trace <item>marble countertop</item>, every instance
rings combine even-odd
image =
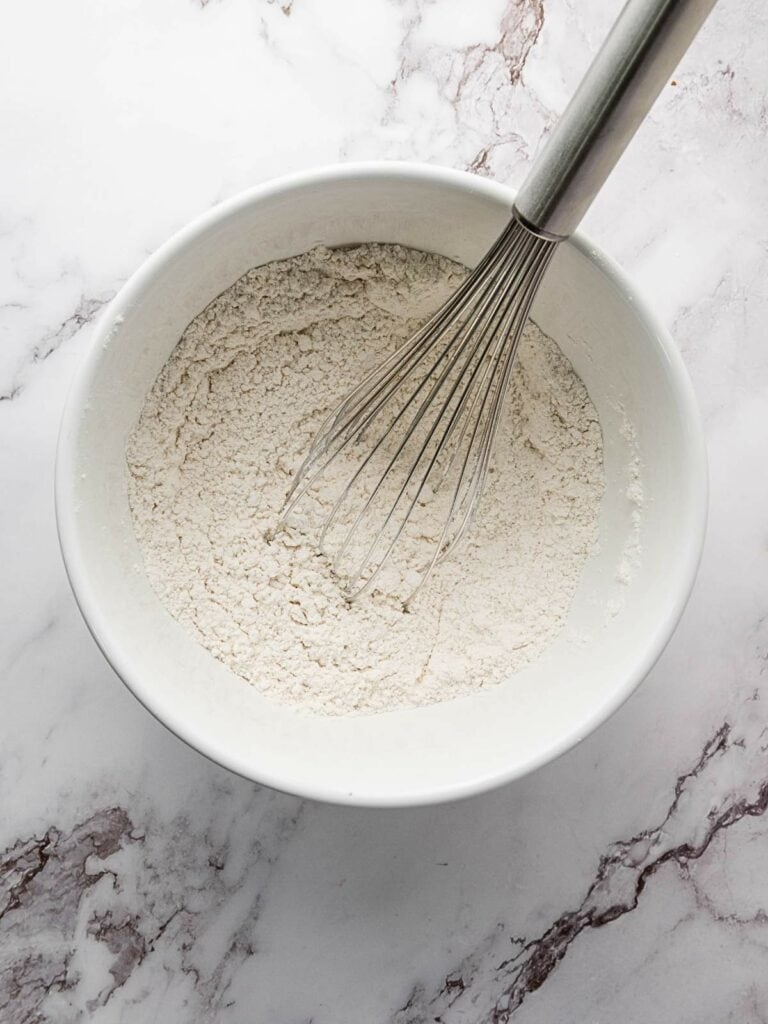
[[[765,69],[768,9],[756,0],[722,0],[588,217],[585,227],[634,277],[675,335],[690,370],[704,418],[711,462],[711,520],[700,576],[681,625],[658,665],[626,706],[578,748],[523,781],[482,797],[431,809],[377,812],[304,803],[236,778],[181,744],[138,705],[105,664],[77,612],[58,553],[52,498],[53,455],[64,396],[99,311],[143,258],[186,220],[242,189],[280,173],[339,160],[406,157],[459,167],[517,184],[620,6],[620,0],[367,0],[83,0],[75,5],[33,0],[7,7],[2,38],[0,129],[0,482],[0,624],[0,1021],[4,1024],[81,1021],[180,1024],[453,1024],[582,1022],[756,1024],[768,1020],[768,352],[768,80]]]

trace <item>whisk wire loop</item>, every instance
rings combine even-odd
[[[517,348],[536,290],[558,243],[538,236],[513,217],[485,256],[447,301],[414,336],[368,374],[326,419],[292,483],[280,521],[285,526],[301,501],[313,502],[321,514],[318,543],[343,581],[347,599],[352,601],[372,589],[406,536],[421,553],[419,564],[400,566],[410,582],[406,607],[442,559],[453,550],[472,521],[484,485]],[[416,514],[436,500],[447,507],[442,524],[426,524]]]
[[[505,248],[519,239],[519,233],[514,231],[514,222],[510,222],[470,276],[465,279],[457,290],[421,329],[378,366],[342,401],[321,426],[304,461],[295,475],[282,515],[283,520],[333,459],[357,436],[367,429],[395,391],[401,386],[411,371],[442,340],[444,324],[461,323],[461,312],[475,301],[473,295],[487,280],[494,261]],[[319,456],[327,456],[327,460],[319,466],[314,465]],[[443,352],[450,348],[450,339]],[[366,415],[358,422],[364,411]]]
[[[466,366],[474,359],[487,331],[483,329],[473,349],[471,343],[490,306],[494,303],[497,309],[503,297],[503,287],[500,282],[491,280],[484,290],[480,308],[474,311],[460,343],[454,346],[455,350],[435,380],[428,394],[422,401],[389,463],[351,527],[337,555],[337,559],[343,557],[353,533],[372,504],[390,472],[412,437],[453,369],[469,349]],[[388,434],[383,434],[350,481],[341,493],[321,536],[321,545],[329,526],[354,484],[378,450],[386,442]],[[395,417],[391,429],[397,425],[438,370],[439,364],[443,358],[442,354]],[[423,454],[443,416],[449,407],[462,378],[457,376],[441,406],[440,411],[425,440],[419,457]],[[384,529],[388,525],[414,474],[418,461],[418,457],[407,477],[384,523]],[[434,463],[434,457],[414,498],[414,505],[420,495],[425,481]],[[466,394],[451,419],[453,424],[462,409]],[[513,248],[508,261],[517,257],[517,249]],[[450,341],[445,350],[446,355],[452,347]],[[368,557],[374,552],[371,548]]]
[[[468,380],[460,375],[454,380],[382,525],[350,579],[362,579],[367,564],[375,563],[375,568],[362,586],[349,593],[351,599],[361,596],[371,588],[400,538],[441,454],[445,450],[458,423],[463,422],[462,434],[443,476],[449,475],[479,396],[483,395],[479,416],[475,420],[467,456],[471,451],[490,391],[483,389],[484,383],[495,375],[506,343],[504,318],[509,308],[516,300],[518,292],[517,278],[509,290],[505,286],[505,278],[501,275],[482,308],[476,315],[462,345],[466,347],[478,328],[482,324],[478,338],[466,361],[464,369],[469,375]],[[337,555],[337,560],[342,558],[354,534],[405,447],[432,403],[447,374],[447,369],[422,403],[397,450],[351,527]],[[385,532],[406,495],[408,487],[424,460],[426,467],[394,534],[381,558],[374,559],[375,550],[385,537]],[[442,435],[427,458],[431,442],[460,387],[462,392]],[[436,564],[445,553],[441,549],[449,518],[429,563],[416,590],[420,589]],[[535,243],[529,242],[520,255],[524,258]],[[492,299],[494,304],[488,319],[482,320]],[[346,498],[351,487],[351,482],[341,496]],[[456,490],[461,487],[464,475],[463,470]],[[415,590],[407,600],[413,601]],[[497,319],[501,307],[501,323]],[[473,387],[479,381],[480,388]],[[439,490],[439,483],[433,490]]]

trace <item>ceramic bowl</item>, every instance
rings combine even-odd
[[[214,659],[165,611],[146,579],[129,512],[125,447],[149,389],[189,321],[249,268],[304,252],[319,243],[330,246],[371,241],[401,243],[474,265],[506,222],[514,196],[507,187],[468,174],[421,165],[377,163],[331,167],[267,183],[218,206],[175,235],[134,274],[103,315],[74,384],[62,424],[57,461],[56,502],[60,541],[72,588],[87,624],[113,669],[147,709],[184,741],[232,771],[277,789],[324,801],[373,806],[419,805],[465,797],[513,780],[560,755],[600,725],[629,696],[659,656],[680,617],[696,573],[706,524],[706,463],[700,423],[689,379],[671,337],[618,268],[580,234],[560,246],[535,304],[533,318],[558,343],[583,380],[599,413],[604,436],[607,488],[601,515],[599,551],[587,563],[563,633],[538,662],[488,691],[425,708],[365,716],[319,717],[272,703]],[[640,536],[635,539],[628,465],[638,457],[645,499]],[[629,583],[617,578],[623,552],[639,538],[641,562]]]

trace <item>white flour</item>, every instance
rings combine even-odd
[[[349,607],[325,560],[297,530],[268,542],[293,474],[324,417],[356,381],[412,333],[460,282],[466,271],[440,257],[396,246],[371,244],[344,250],[319,250],[250,271],[206,308],[188,327],[152,389],[129,443],[130,501],[149,580],[170,612],[214,655],[268,697],[323,714],[372,712],[429,704],[495,684],[535,659],[560,631],[584,563],[596,543],[598,514],[604,488],[601,430],[585,388],[554,344],[531,324],[522,343],[477,526],[459,550],[437,570],[412,613],[404,613],[399,598],[380,590]]]

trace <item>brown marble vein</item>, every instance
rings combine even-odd
[[[195,833],[186,819],[136,829],[126,810],[115,805],[97,812],[70,828],[49,827],[42,835],[21,839],[0,854],[0,1021],[4,1024],[56,1021],[50,1002],[65,993],[76,1010],[73,1019],[86,1019],[128,986],[140,982],[144,970],[167,972],[186,980],[199,1006],[212,1011],[227,1004],[226,994],[234,974],[257,951],[254,931],[260,912],[263,889],[285,843],[291,838],[300,818],[301,803],[254,787],[240,817],[231,827],[238,835],[236,843],[229,834]],[[76,951],[92,951],[86,960],[73,961]]]
[[[90,323],[113,296],[115,292],[111,292],[106,295],[98,297],[81,297],[73,313],[60,323],[58,327],[46,334],[37,346],[32,350],[31,357],[32,362],[42,362],[49,358],[59,347],[77,334],[83,326]]]
[[[61,991],[74,983],[67,969],[71,952],[68,943],[83,894],[102,877],[103,872],[87,870],[87,863],[91,857],[106,858],[130,841],[132,826],[126,812],[117,806],[97,812],[67,831],[51,827],[41,836],[18,841],[0,854],[0,950],[0,1019],[6,1024],[42,1021],[41,1006],[52,991]],[[41,937],[52,934],[56,940],[43,942]]]
[[[426,10],[421,0],[411,0],[404,17],[396,70],[389,86],[389,100],[381,123],[387,125],[400,119],[413,120],[413,111],[403,114],[404,97],[412,80],[426,79],[432,82],[453,123],[452,134],[457,156],[466,168],[488,176],[494,173],[493,163],[497,151],[510,146],[516,151],[527,154],[527,146],[519,131],[516,88],[520,84],[529,56],[537,44],[545,23],[544,0],[509,0],[500,18],[497,37],[491,42],[474,42],[460,48],[420,42],[419,36]],[[432,155],[428,138],[419,139],[418,149]],[[430,126],[424,123],[424,135],[429,136]],[[478,125],[483,125],[482,134],[478,133]]]
[[[73,312],[55,328],[45,334],[38,343],[30,349],[14,379],[0,394],[0,402],[13,400],[23,392],[26,384],[19,378],[24,369],[31,365],[45,362],[64,344],[76,336],[83,327],[91,323],[116,293],[110,292],[98,297],[81,296]]]
[[[677,779],[667,813],[659,824],[613,844],[600,861],[591,883],[580,905],[561,914],[542,934],[526,940],[508,935],[502,925],[495,929],[485,943],[447,976],[442,986],[431,994],[418,985],[394,1019],[397,1024],[447,1024],[456,1018],[452,1010],[462,1006],[464,1015],[479,1000],[488,1011],[472,1018],[493,1024],[507,1024],[526,999],[546,982],[575,942],[585,931],[605,927],[635,909],[653,876],[666,864],[674,864],[686,879],[689,863],[702,857],[717,836],[745,818],[762,816],[768,808],[768,764],[759,714],[753,713],[744,733],[737,733],[728,721],[711,736],[693,767]],[[735,787],[711,802],[711,791],[732,774],[736,776]],[[511,953],[498,957],[505,946]],[[751,701],[760,701],[756,692]]]

